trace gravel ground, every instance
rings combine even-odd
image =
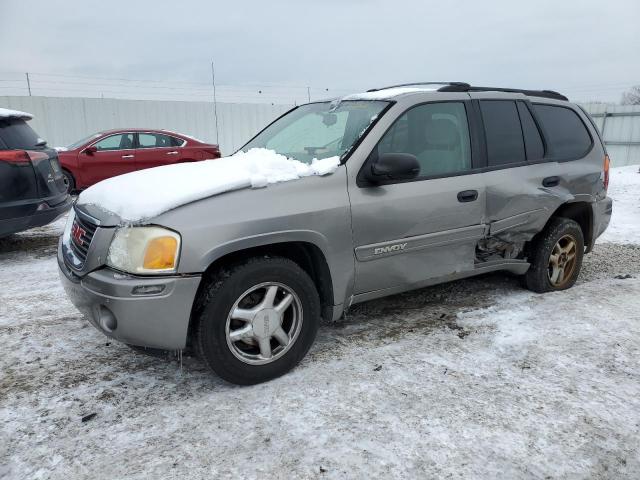
[[[539,296],[520,289],[516,278],[497,274],[447,284],[357,305],[343,320],[322,326],[316,345],[295,372],[270,383],[247,388],[231,387],[210,374],[196,359],[158,359],[141,355],[108,340],[82,320],[59,289],[54,253],[61,223],[0,241],[0,336],[3,340],[0,388],[0,475],[9,478],[216,478],[351,478],[381,476],[396,478],[427,476],[461,478],[640,477],[639,439],[640,280],[614,277],[640,274],[640,246],[601,244],[586,258],[579,285],[564,293]]]

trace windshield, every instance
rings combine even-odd
[[[355,143],[389,103],[381,101],[344,101],[339,103],[335,102],[327,102],[308,104],[297,108],[274,122],[241,149],[245,152],[253,148],[264,148],[305,163],[310,163],[314,158],[321,159],[335,156],[342,157]]]
[[[68,146],[68,150],[73,150],[77,148],[78,148],[91,140],[100,136],[102,134],[98,133],[97,133],[90,135]]]

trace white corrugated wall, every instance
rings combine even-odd
[[[219,135],[217,140],[213,102],[154,101],[87,98],[55,97],[1,96],[0,107],[25,111],[35,115],[30,125],[52,146],[63,146],[68,145],[92,133],[113,128],[137,127],[159,129],[166,129],[190,135],[211,143],[219,143],[223,154],[229,154],[241,146],[262,128],[291,107],[287,105],[218,103],[217,107]]]
[[[601,132],[613,165],[618,166],[640,164],[640,105],[620,105],[593,103],[582,105],[592,116]]]

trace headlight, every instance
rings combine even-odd
[[[179,258],[181,238],[178,233],[161,227],[153,226],[146,226],[142,227],[124,227],[117,230],[110,246],[107,259],[107,265],[126,272],[137,274],[152,274],[171,273],[176,271]]]
[[[62,239],[63,237],[63,243],[67,244],[71,242],[70,241],[71,229],[75,219],[75,210],[72,208],[69,212],[66,222],[65,229],[64,228]]]

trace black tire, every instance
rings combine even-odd
[[[212,277],[203,288],[197,302],[195,312],[195,341],[197,354],[215,373],[228,382],[241,385],[251,385],[267,381],[285,374],[297,365],[306,354],[313,343],[319,326],[321,313],[319,297],[315,286],[308,274],[293,261],[280,257],[267,258],[263,257],[249,260],[222,270]],[[281,356],[270,363],[259,365],[248,364],[238,359],[227,342],[227,319],[233,306],[250,288],[266,282],[275,282],[285,285],[295,293],[300,302],[302,319],[298,335],[286,352]]]
[[[63,169],[62,172],[65,185],[67,189],[67,193],[71,194],[75,191],[76,187],[75,180],[72,174],[68,171]]]
[[[582,230],[579,224],[573,220],[559,217],[555,217],[550,220],[545,229],[532,241],[527,250],[527,256],[531,266],[523,278],[523,285],[528,289],[538,293],[563,290],[570,288],[574,285],[580,272],[584,253],[584,239]],[[563,273],[562,280],[557,279],[555,283],[552,279],[554,270],[551,257],[555,247],[562,241],[570,242],[572,239],[575,243],[575,251],[574,262],[571,266],[570,272]]]

